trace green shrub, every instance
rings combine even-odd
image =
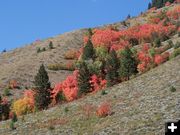
[[[51,131],[55,129],[56,128],[52,125],[51,125],[47,128]]]
[[[16,113],[13,112],[12,120],[14,123],[18,121]]]
[[[14,125],[15,123],[12,121],[10,121],[10,125],[9,126],[11,130],[15,130],[16,129]]]
[[[154,43],[154,47],[160,47],[161,46],[161,42],[160,38],[155,38]]]
[[[180,48],[176,48],[178,49],[175,49],[173,53],[171,54],[170,58],[173,58],[179,55],[180,55]]]
[[[104,90],[102,90],[101,93],[101,95],[107,95],[108,93]]]
[[[75,69],[75,63],[74,62],[71,62],[67,63],[63,63],[51,64],[47,66],[49,70],[58,71],[59,70],[63,70],[74,71]]]
[[[10,96],[11,95],[10,90],[9,88],[5,88],[3,92],[3,96]]]
[[[180,42],[176,42],[175,46],[174,44],[174,49],[178,49],[180,46]]]
[[[136,56],[137,54],[137,49],[133,47],[132,46],[131,51],[133,54],[134,55]]]
[[[100,75],[101,72],[103,67],[103,63],[102,62],[97,60],[98,61],[93,62],[95,63],[89,64],[88,63],[88,67],[90,74],[93,74]]]
[[[37,49],[37,53],[40,53],[41,52],[41,48],[38,47]]]
[[[67,107],[65,107],[64,110],[65,113],[69,112],[69,108]]]
[[[42,49],[42,52],[46,51],[46,48],[44,46]]]
[[[171,41],[173,40],[168,40],[168,44],[171,46],[174,46],[173,42]]]
[[[51,42],[50,40],[49,47],[50,51],[52,49],[54,49],[53,44],[52,40]]]
[[[95,53],[98,60],[105,60],[108,54],[108,49],[104,47],[98,47],[95,49]]]
[[[150,48],[148,51],[151,57],[154,57],[156,53],[154,48]]]
[[[171,86],[170,89],[171,92],[175,92],[176,90],[177,89],[173,86]]]

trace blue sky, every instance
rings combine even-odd
[[[145,11],[150,0],[1,0],[0,3],[0,51],[6,48],[8,50],[19,47],[32,42],[38,39],[43,39],[57,35],[62,33],[81,28],[85,28],[97,26],[101,25],[120,21],[126,18],[128,14],[135,16],[139,15],[141,11]]]

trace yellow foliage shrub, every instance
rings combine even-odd
[[[25,97],[21,99],[19,99],[13,103],[13,107],[12,110],[19,116],[20,115],[24,115],[28,113],[30,113],[34,111],[34,104],[32,104],[32,100],[29,98]]]

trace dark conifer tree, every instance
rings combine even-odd
[[[86,63],[83,61],[81,61],[78,66],[79,73],[78,78],[78,82],[79,94],[78,92],[79,96],[86,93],[90,92],[91,86],[90,82],[91,76]]]
[[[92,43],[90,39],[89,39],[87,43],[84,47],[82,57],[83,60],[87,60],[92,58],[93,60],[94,54],[94,48]]]
[[[131,48],[127,47],[121,52],[120,60],[120,64],[119,73],[120,77],[129,79],[130,76],[137,73],[137,62],[133,55],[133,54],[130,49]]]
[[[119,78],[118,69],[119,71],[119,58],[118,60],[117,55],[115,51],[113,50],[112,50],[106,60],[106,64],[105,67],[106,71],[106,75],[107,85],[108,87],[113,85],[117,83]]]
[[[46,71],[44,66],[43,63],[40,67],[40,68],[36,76],[35,77],[34,86],[35,84],[35,93],[36,91],[35,98],[35,103],[37,108],[39,109],[43,109],[47,108],[51,101],[50,93],[51,85],[49,81],[49,79],[47,71]]]
[[[148,5],[148,9],[151,9],[152,5],[150,2]]]
[[[49,49],[54,49],[53,44],[53,42],[51,40],[49,44]]]

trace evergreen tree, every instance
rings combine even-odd
[[[49,44],[49,49],[54,49],[53,44],[53,42],[51,40]]]
[[[79,70],[78,81],[79,95],[86,93],[88,93],[90,91],[91,87],[90,80],[91,76],[86,63],[83,61],[79,63],[78,68]]]
[[[87,60],[93,58],[94,56],[94,48],[92,43],[90,39],[89,39],[83,50],[82,58],[83,60]]]
[[[93,34],[92,29],[90,28],[88,30],[89,36],[90,38]]]
[[[10,104],[9,103],[5,104],[2,104],[2,98],[0,94],[0,121],[3,120],[7,120],[9,118],[10,108]]]
[[[1,52],[4,53],[8,51],[5,49]]]
[[[126,19],[130,19],[131,17],[129,13]]]
[[[148,9],[151,9],[152,5],[150,2],[148,5]]]
[[[106,75],[107,85],[108,87],[113,85],[116,84],[119,78],[118,69],[119,71],[119,58],[118,60],[117,55],[115,51],[113,50],[112,50],[106,60],[106,64],[105,67],[106,71]]]
[[[126,47],[121,53],[120,60],[120,64],[119,73],[120,77],[125,78],[127,78],[129,81],[129,77],[134,74],[137,73],[137,62],[135,58],[133,57],[133,53],[131,51],[129,47]]]
[[[34,81],[35,89],[35,93],[36,91],[35,98],[35,102],[36,106],[38,109],[42,109],[47,108],[50,102],[51,102],[50,93],[50,88],[51,88],[47,71],[46,71],[44,66],[43,63],[40,67],[40,68],[36,76],[35,77],[35,83]]]

